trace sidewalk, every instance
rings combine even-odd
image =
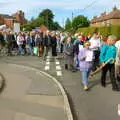
[[[0,119],[3,120],[50,120],[68,120],[67,115],[64,109],[64,99],[63,97],[60,89],[53,80],[38,72],[33,69],[25,68],[26,67],[23,68],[21,67],[3,63],[1,61],[0,65],[2,69],[0,69],[0,71],[3,75],[4,74],[6,81],[6,87],[2,93],[0,97]]]

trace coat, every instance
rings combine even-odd
[[[69,45],[67,44],[64,45],[64,54],[65,64],[69,64],[69,65],[73,63],[73,56],[74,58],[73,51],[73,44],[71,42]]]
[[[86,61],[86,58],[87,52],[92,51],[90,52],[94,52],[92,50],[84,48],[81,48],[79,51],[78,58],[80,62],[79,63],[80,71],[89,71],[92,67],[92,61]]]

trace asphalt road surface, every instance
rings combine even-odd
[[[108,83],[106,88],[101,87],[100,82],[100,74],[97,74],[94,78],[90,80],[90,91],[86,92],[83,90],[83,86],[81,84],[81,76],[79,71],[77,72],[73,72],[64,70],[64,63],[63,59],[59,59],[51,58],[51,56],[50,56],[44,61],[40,58],[28,56],[22,57],[24,56],[19,56],[15,57],[4,57],[0,58],[0,60],[3,64],[3,62],[8,63],[12,63],[21,65],[30,66],[39,69],[48,73],[53,76],[62,84],[65,89],[67,93],[72,110],[73,116],[74,116],[74,120],[120,120],[120,116],[118,114],[118,104],[120,104],[120,92],[113,92],[112,89],[111,84],[108,76],[107,83]],[[30,84],[29,81],[26,85]],[[18,98],[21,96],[17,96]],[[0,103],[0,107],[1,109],[1,105]],[[19,81],[19,76],[18,79]]]

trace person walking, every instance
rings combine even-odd
[[[17,37],[17,43],[19,51],[20,56],[21,55],[24,55],[25,53],[24,49],[23,48],[23,44],[24,38],[21,33],[20,31]]]
[[[68,69],[73,70],[73,62],[74,56],[73,49],[72,38],[70,37],[68,37],[66,42],[64,46],[64,52],[65,66],[66,71]]]
[[[91,45],[90,47],[93,51],[94,55],[93,66],[92,70],[94,71],[98,68],[96,67],[99,67],[99,57],[100,53],[101,41],[97,33],[94,33],[93,37],[88,41],[92,44]]]
[[[80,62],[79,63],[80,70],[82,75],[82,82],[84,86],[84,89],[85,91],[88,90],[88,80],[90,73],[92,69],[93,56],[93,52],[90,48],[90,43],[91,42],[88,41],[84,42],[83,48],[82,46],[79,50],[78,58]]]
[[[109,36],[107,40],[107,44],[105,44],[101,47],[100,56],[100,62],[103,67],[102,69],[101,78],[101,85],[104,87],[106,87],[106,75],[109,70],[110,73],[110,78],[112,85],[112,89],[113,91],[117,91],[119,90],[116,82],[115,75],[115,64],[116,54],[116,50],[115,43],[117,38],[115,37],[117,36],[112,35],[110,36]],[[105,65],[105,64],[109,59],[110,61],[108,62],[109,63]],[[110,60],[111,58],[112,60]]]
[[[33,55],[32,42],[32,36],[31,38],[30,33],[27,33],[25,40],[26,38],[26,49],[27,55],[30,55],[28,54]]]
[[[52,52],[52,56],[55,57],[57,56],[57,42],[56,35],[57,34],[53,33],[51,38],[51,42]]]
[[[117,49],[116,57],[115,68],[116,77],[119,82],[120,82],[120,40],[118,40],[115,44],[115,45]]]

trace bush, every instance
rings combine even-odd
[[[112,34],[116,35],[120,40],[120,26],[105,26],[103,27],[90,27],[80,28],[75,32],[83,32],[84,35],[88,35],[89,33],[92,34],[95,32],[101,33],[100,34],[104,37]]]

